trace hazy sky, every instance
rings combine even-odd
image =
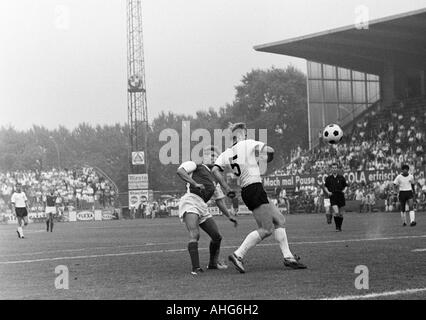
[[[276,41],[351,24],[355,22],[355,8],[360,5],[367,5],[372,19],[426,7],[426,0],[364,0],[142,0],[148,109],[150,121],[162,110],[190,114],[198,110],[211,107],[218,108],[232,102],[235,92],[234,88],[239,82],[244,74],[255,68],[284,67],[291,63],[305,71],[305,61],[289,57],[257,52],[253,50],[254,45]],[[62,125],[72,128],[82,121],[94,124],[123,123],[127,121],[126,26],[126,0],[0,0],[0,126],[10,124],[19,129],[26,129],[36,124],[52,128]]]

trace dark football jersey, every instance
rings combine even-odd
[[[46,205],[50,207],[54,207],[56,203],[57,196],[48,194],[46,197]]]
[[[211,199],[215,192],[216,188],[215,181],[211,172],[211,167],[203,164],[198,164],[198,165],[191,161],[189,161],[182,164],[180,168],[184,168],[196,183],[204,185],[205,189],[201,190],[190,185],[188,185],[188,190],[189,192],[197,195],[203,199],[207,203]]]

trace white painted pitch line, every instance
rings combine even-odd
[[[187,249],[171,249],[167,250],[144,251],[142,251],[119,253],[89,255],[73,256],[63,257],[45,258],[28,260],[6,261],[0,262],[0,266],[2,264],[6,265],[9,264],[19,264],[39,262],[50,261],[64,260],[83,259],[93,258],[108,257],[116,257],[123,256],[138,255],[155,253],[172,252],[178,252],[187,251]],[[202,248],[198,250],[203,250],[208,248]]]
[[[369,238],[353,239],[345,239],[335,240],[315,241],[310,241],[294,242],[290,242],[288,243],[294,245],[303,244],[318,244],[337,243],[354,242],[373,241],[394,240],[405,239],[426,238],[426,235],[419,235],[415,236],[408,236],[388,237]]]
[[[154,246],[174,244],[186,244],[186,242],[164,242],[152,243],[148,242],[146,243],[129,245],[107,246],[81,248],[44,251],[21,253],[0,255],[0,258],[3,258],[17,256],[28,256],[35,255],[48,254],[60,252],[79,252],[93,250],[115,249],[126,248],[137,248],[141,247]],[[426,235],[419,235],[417,236],[405,236],[372,238],[352,239],[329,240],[289,242],[290,245],[320,244],[338,243],[353,242],[368,241],[391,240],[403,239],[412,238],[422,238],[426,237]],[[259,246],[269,246],[274,244],[260,244]],[[426,251],[426,249],[417,249],[412,252],[418,251]],[[235,248],[232,246],[228,248]],[[164,252],[159,250],[158,252]]]
[[[114,253],[99,254],[91,255],[69,256],[62,257],[44,258],[28,260],[2,261],[0,261],[0,265],[17,264],[51,261],[61,260],[84,259],[106,257],[114,257],[130,255],[157,254],[156,253],[183,252],[187,251],[187,249],[165,249],[163,250],[141,251],[130,252]],[[339,243],[351,242],[370,241],[393,240],[401,239],[414,238],[426,238],[426,235],[422,235],[418,236],[391,237],[381,238],[352,239],[321,241],[313,242],[315,241],[305,242],[290,242],[289,244],[295,245],[302,244],[316,244]],[[256,247],[261,247],[276,246],[276,243],[269,243],[267,244],[260,244]],[[233,249],[239,247],[234,245],[235,246],[224,246],[220,248],[224,249]],[[199,248],[199,250],[207,250],[210,248]]]
[[[421,248],[423,249],[415,249],[411,251],[413,252],[425,252],[426,250],[426,248]]]
[[[413,289],[409,289],[392,291],[388,291],[380,293],[374,293],[363,295],[355,295],[341,296],[330,298],[325,298],[319,300],[350,300],[369,299],[390,296],[392,296],[410,294],[414,294],[422,292],[426,292],[426,288],[417,288]]]
[[[28,256],[35,255],[48,254],[60,252],[79,252],[91,250],[115,249],[126,248],[133,248],[149,246],[166,245],[173,244],[177,244],[177,242],[166,242],[162,243],[146,243],[134,245],[129,245],[107,246],[91,247],[83,248],[67,249],[42,251],[34,252],[20,253],[12,254],[0,255],[0,258],[10,257],[17,256]]]
[[[35,255],[48,254],[60,252],[79,252],[93,250],[115,249],[124,248],[134,248],[150,246],[156,246],[174,244],[186,244],[186,242],[160,242],[154,243],[149,242],[145,243],[129,245],[105,246],[78,248],[70,249],[52,250],[33,252],[0,255],[0,258],[3,258],[17,256],[28,256]],[[332,240],[307,241],[289,242],[289,244],[293,245],[316,244],[341,243],[348,242],[370,241],[389,240],[393,240],[411,238],[421,238],[426,237],[426,235],[410,236],[403,235],[405,236],[384,237],[376,238],[348,239]],[[261,244],[260,246],[268,246],[273,244]],[[422,250],[426,251],[426,249],[417,249],[412,251]]]
[[[126,228],[126,229],[130,227],[131,228],[136,228],[151,227],[155,227],[170,226],[179,225],[179,223],[174,223],[152,224],[146,223],[148,224],[134,225],[125,225],[105,226],[97,226],[95,227],[89,226],[85,228],[83,227],[85,229],[115,229],[120,228],[118,229]]]

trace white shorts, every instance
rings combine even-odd
[[[213,218],[211,214],[208,210],[208,206],[201,197],[191,193],[187,193],[180,199],[179,204],[179,217],[183,223],[183,220],[185,213],[193,213],[198,215],[200,224],[204,222],[209,218]]]
[[[325,198],[324,201],[324,207],[330,207],[331,206],[331,202],[329,198]]]
[[[52,213],[52,214],[56,214],[56,207],[51,207],[47,206],[45,210],[46,215],[47,214]]]

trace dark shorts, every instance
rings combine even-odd
[[[242,189],[241,194],[243,200],[245,204],[250,211],[252,211],[259,207],[263,204],[269,204],[269,201],[266,193],[263,187],[262,183],[254,183]]]
[[[331,195],[330,200],[331,206],[337,206],[340,208],[346,206],[345,199],[344,193],[340,192],[336,192]]]
[[[400,191],[399,194],[399,200],[402,206],[405,206],[405,204],[408,200],[413,199],[413,193],[410,189],[410,191]]]
[[[28,216],[28,213],[26,208],[15,208],[16,216],[20,218],[22,218]]]

